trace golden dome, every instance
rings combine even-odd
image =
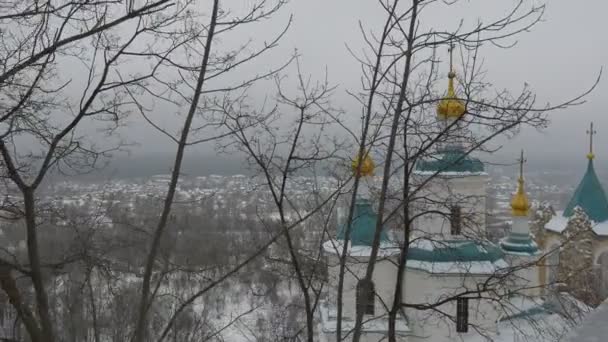
[[[363,156],[363,160],[360,168],[360,172],[359,176],[362,177],[369,176],[373,176],[374,173],[375,165],[368,152],[364,152]],[[356,175],[357,170],[359,166],[360,160],[361,162],[361,157],[359,156],[352,161],[351,167],[354,175]]]
[[[466,108],[464,102],[458,99],[457,99],[454,88],[454,82],[455,74],[452,70],[448,75],[448,88],[447,95],[439,103],[437,107],[437,115],[439,118],[444,120],[448,118],[456,119],[460,117],[465,114]]]
[[[527,196],[524,190],[524,181],[521,176],[518,180],[518,188],[516,193],[513,197],[511,201],[512,215],[515,216],[528,216],[528,213],[530,206]]]
[[[524,190],[523,165],[525,161],[524,156],[524,152],[522,149],[521,153],[520,164],[520,174],[518,180],[518,188],[516,193],[511,200],[512,216],[528,216],[528,212],[530,205],[526,194]]]

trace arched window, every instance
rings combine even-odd
[[[362,310],[364,314],[370,315],[374,315],[375,299],[375,290],[373,281],[366,281],[365,279],[361,279],[357,284],[356,304],[358,313]]]

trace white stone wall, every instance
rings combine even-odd
[[[374,333],[367,333],[362,335],[360,341],[363,342],[386,342],[387,338],[386,334]],[[322,338],[321,338],[320,342],[336,342],[336,337],[334,333],[330,334],[323,334]],[[400,336],[398,340],[400,342],[407,342],[411,341],[411,338]],[[344,341],[348,341],[352,340],[352,335],[349,335],[346,339],[343,333],[342,337]],[[432,342],[431,340],[426,342]]]
[[[425,272],[408,269],[403,290],[406,303],[413,303],[428,304],[437,302],[468,289],[476,289],[476,284],[484,281],[483,277],[468,276],[463,278],[457,275],[433,275]],[[459,341],[459,334],[456,330],[456,324],[449,318],[431,310],[425,311],[413,309],[406,309],[410,327],[415,333],[409,337],[408,342],[421,342],[426,341],[438,342]],[[469,299],[469,323],[474,325],[486,331],[495,331],[496,327],[495,321],[499,318],[497,309],[491,301]],[[455,318],[456,314],[456,301],[451,301],[437,308]],[[470,326],[469,331],[473,330]]]
[[[447,214],[450,212],[446,204],[450,201],[461,206],[464,224],[463,228],[466,235],[485,237],[486,188],[487,184],[487,176],[483,175],[477,176],[457,177],[443,178],[437,177],[427,184],[420,193],[414,205],[418,208],[414,209],[414,213],[419,213],[428,210],[437,210]],[[440,214],[427,214],[417,219],[415,226],[418,235],[427,234],[444,236],[450,238],[450,223],[448,218]]]
[[[509,286],[515,293],[527,296],[540,296],[542,293],[544,284],[540,284],[540,272],[544,272],[544,269],[538,266],[538,262],[539,258],[542,254],[535,256],[515,255],[505,254],[506,260],[511,266],[516,267],[521,266],[521,268],[514,270]]]
[[[397,272],[397,268],[394,263],[384,259],[380,259],[375,266],[372,279],[374,283],[376,294],[375,311],[378,315],[387,312],[384,305],[391,306],[394,298],[394,287],[396,283]],[[366,275],[367,257],[349,258],[348,270],[345,273],[344,281],[343,304],[343,313],[344,317],[349,317],[353,319],[356,317],[356,287],[359,279],[361,279]],[[331,256],[329,266],[329,285],[331,286],[328,290],[331,302],[335,305],[338,285],[339,265],[339,261],[337,256]]]

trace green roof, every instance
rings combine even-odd
[[[350,239],[353,245],[372,246],[377,220],[377,216],[373,209],[370,200],[358,198],[356,201],[350,233]],[[338,232],[337,239],[345,241],[346,224],[342,224]],[[388,242],[389,240],[385,230],[381,230],[380,242]]]
[[[573,215],[575,206],[581,207],[590,219],[596,222],[602,222],[608,220],[608,200],[599,180],[595,172],[592,159],[589,160],[586,172],[563,213],[564,217],[569,217]]]
[[[508,254],[508,252],[525,254],[534,255],[538,254],[539,250],[537,245],[531,237],[530,234],[524,234],[513,232],[511,232],[508,236],[500,241],[500,245]]]
[[[428,159],[419,161],[416,165],[416,171],[423,172],[460,172],[479,173],[484,172],[484,164],[478,159],[472,157],[460,148],[451,148],[440,152],[435,156]]]
[[[408,260],[414,260],[430,262],[485,262],[483,261],[494,262],[503,258],[503,253],[500,248],[489,242],[474,241],[468,240],[458,240],[450,241],[448,240],[435,243],[432,243],[434,248],[422,248],[415,245],[411,246],[408,251]]]

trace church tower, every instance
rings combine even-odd
[[[490,301],[476,298],[465,293],[472,292],[490,276],[508,267],[501,248],[487,240],[485,223],[487,175],[483,162],[471,154],[464,138],[470,133],[463,123],[467,105],[456,96],[455,85],[456,74],[450,62],[447,95],[437,104],[437,125],[446,135],[434,152],[417,162],[414,171],[414,182],[422,186],[412,215],[416,217],[408,254],[407,270],[403,290],[405,301],[409,303],[425,302],[429,303],[440,302],[442,298],[454,298],[436,309],[451,316],[451,320],[446,319],[422,310],[406,309],[409,326],[419,337],[412,337],[409,341],[443,341],[465,340],[475,334],[471,326],[494,332],[500,314]],[[450,48],[450,61],[452,52]]]
[[[594,164],[595,156],[593,142],[593,138],[596,133],[592,122],[587,132],[589,136],[589,149],[586,156],[587,164],[585,172],[582,178],[563,211],[556,211],[554,216],[545,224],[542,243],[548,256],[543,271],[541,281],[549,287],[558,287],[562,290],[566,290],[588,303],[593,304],[608,296],[608,242],[608,199],[596,173]]]
[[[541,291],[539,280],[539,270],[536,264],[540,253],[539,249],[530,231],[529,213],[530,205],[525,189],[523,167],[525,162],[523,149],[519,161],[519,175],[517,181],[518,184],[516,192],[511,199],[512,225],[509,235],[500,241],[500,245],[505,253],[507,261],[514,268],[515,290],[519,290],[517,287],[525,288],[528,295],[540,295]]]
[[[608,201],[605,193],[595,171],[594,163],[595,155],[593,151],[593,137],[596,133],[592,122],[588,131],[589,137],[589,151],[587,155],[588,162],[586,171],[582,179],[570,200],[563,213],[563,217],[572,217],[575,208],[579,207],[584,210],[589,219],[596,223],[608,221]]]
[[[373,175],[375,166],[367,151],[362,157],[355,158],[352,167],[354,173],[360,170],[360,187],[355,202],[352,223],[341,222],[335,239],[330,239],[323,244],[323,250],[327,257],[328,271],[328,297],[320,306],[321,320],[320,338],[324,341],[335,341],[337,329],[337,307],[338,285],[340,270],[340,257],[346,246],[346,254],[343,290],[343,307],[341,329],[343,337],[351,333],[355,325],[357,312],[362,311],[364,315],[361,342],[379,341],[387,338],[388,326],[387,310],[384,305],[393,301],[397,272],[395,264],[399,253],[398,245],[389,239],[387,232],[383,227],[380,237],[380,247],[371,282],[366,284],[364,280],[367,265],[371,252],[374,235],[378,218],[369,192],[368,183]],[[410,331],[405,318],[401,316],[396,321],[396,332],[405,342],[405,337]],[[367,302],[364,307],[361,302]],[[365,295],[366,301],[362,300]]]
[[[534,271],[520,272],[509,285],[507,281],[496,281],[512,269],[510,262],[518,268],[536,256],[537,248],[531,238],[527,218],[529,203],[525,192],[523,174],[523,154],[520,163],[519,187],[511,203],[515,222],[511,233],[499,246],[486,239],[486,189],[488,178],[483,162],[471,155],[466,145],[466,128],[461,123],[467,105],[456,96],[455,85],[456,74],[450,62],[447,95],[437,104],[437,125],[444,130],[457,132],[455,136],[448,135],[438,144],[438,148],[416,162],[411,180],[415,190],[415,199],[407,204],[414,219],[407,249],[406,263],[399,289],[403,307],[396,323],[398,342],[425,342],[477,341],[488,336],[498,337],[500,322],[518,318],[514,313],[544,312],[538,302],[530,300],[530,293],[519,297],[510,290],[518,286],[527,287],[539,277]],[[402,240],[383,230],[380,236],[380,245],[371,283],[362,283],[371,251],[378,218],[367,189],[364,185],[362,190],[356,197],[352,222],[341,222],[336,237],[325,242],[323,248],[328,264],[327,299],[320,305],[322,341],[335,341],[337,328],[337,293],[342,251],[346,251],[343,294],[343,309],[341,331],[343,338],[353,329],[357,312],[364,312],[362,341],[385,341],[388,333],[388,308],[394,299]],[[373,162],[367,153],[353,161],[353,171],[361,170],[361,182],[365,184],[374,171]],[[507,322],[507,329],[513,329],[518,323]],[[480,291],[488,284],[494,284],[492,289]],[[498,301],[508,301],[507,305],[498,305]],[[369,304],[362,307],[360,298]],[[497,293],[510,294],[502,297]]]
[[[436,146],[436,150],[426,158],[417,162],[414,172],[418,182],[425,182],[429,177],[432,181],[424,190],[426,203],[420,203],[420,210],[436,210],[440,212],[446,212],[447,215],[424,215],[416,225],[428,227],[422,233],[444,239],[459,238],[464,236],[485,238],[486,186],[488,179],[484,164],[478,159],[472,156],[468,150],[463,138],[468,132],[467,128],[462,126],[463,117],[466,112],[466,107],[464,102],[456,96],[454,81],[456,77],[452,62],[453,45],[450,49],[450,67],[448,75],[447,95],[437,104],[437,124],[444,133],[445,138]]]

